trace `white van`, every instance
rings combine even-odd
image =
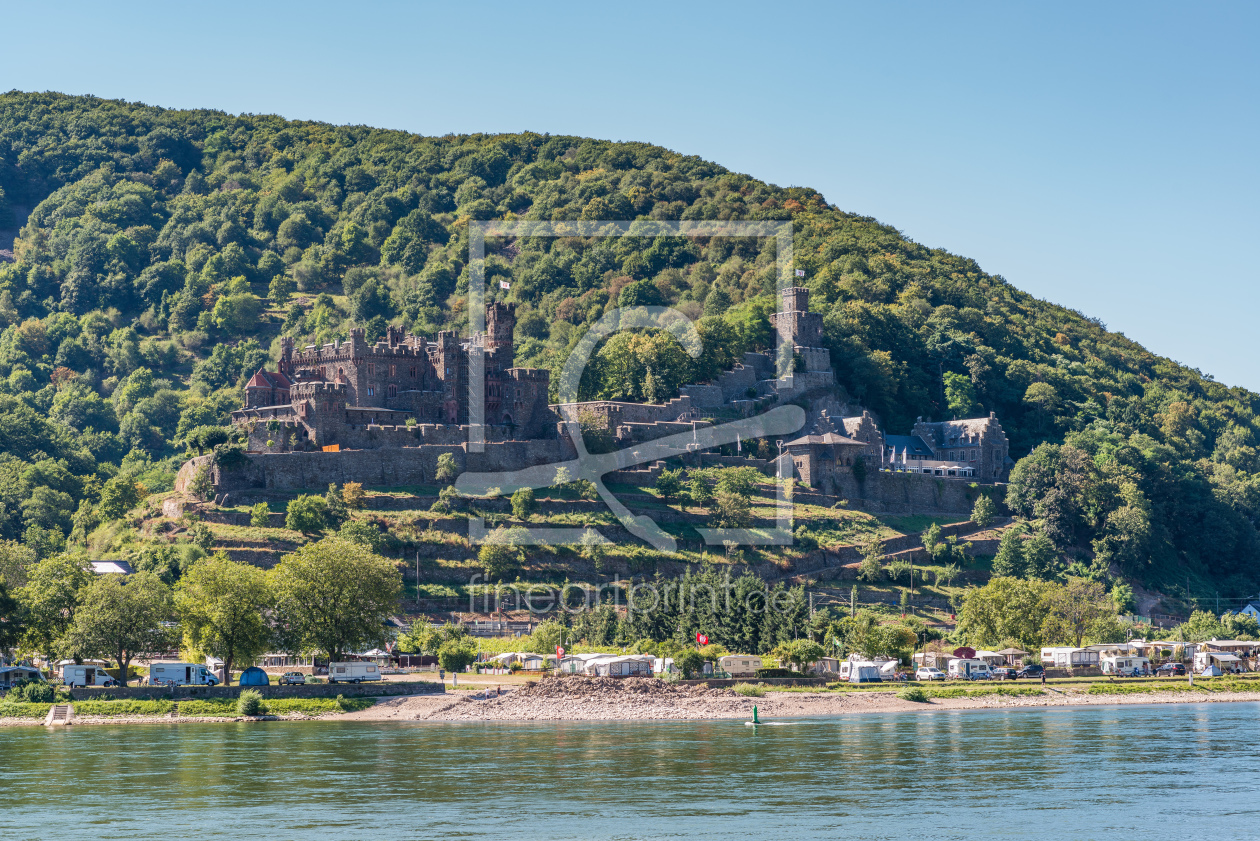
[[[1105,655],[1100,659],[1102,674],[1115,674],[1127,676],[1133,676],[1150,673],[1149,659],[1145,657],[1126,655]]]
[[[84,687],[95,686],[108,687],[118,685],[117,681],[105,671],[104,667],[97,665],[72,665],[63,666],[62,673],[65,686],[70,687]]]
[[[754,677],[757,671],[762,668],[762,660],[759,656],[741,655],[729,655],[721,657],[718,661],[719,667],[733,677]]]
[[[149,684],[153,686],[170,686],[197,685],[214,686],[219,683],[218,679],[212,671],[202,664],[196,664],[173,662],[157,662],[150,665]]]
[[[329,684],[342,683],[352,683],[356,684],[366,681],[382,681],[383,677],[377,664],[369,662],[355,662],[333,662],[328,665],[328,680]]]
[[[989,664],[983,660],[959,658],[948,663],[948,676],[952,679],[988,679],[992,676]]]

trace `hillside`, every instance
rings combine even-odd
[[[87,97],[11,92],[0,97],[0,247],[13,235],[13,260],[0,263],[0,535],[52,552],[65,539],[102,547],[101,531],[134,503],[128,489],[138,480],[148,492],[167,491],[194,429],[222,424],[240,401],[240,380],[274,354],[282,333],[324,343],[361,324],[374,337],[394,323],[431,335],[440,329],[466,330],[468,219],[792,219],[797,269],[804,270],[842,386],[895,433],[907,432],[914,419],[997,411],[1017,457],[1038,449],[1016,467],[1007,501],[1083,570],[1101,578],[1119,572],[1173,594],[1239,597],[1254,593],[1260,516],[1259,394],[1227,387],[1144,348],[1078,312],[1032,298],[968,259],[909,241],[892,227],[835,208],[813,189],[779,187],[652,145],[533,134],[425,137],[394,131],[203,111],[177,111]],[[625,334],[606,342],[584,384],[587,396],[659,399],[727,367],[743,350],[768,346],[774,279],[773,246],[756,240],[659,239],[537,239],[492,243],[486,272],[492,294],[518,303],[517,364],[558,369],[586,326],[616,303],[667,303],[700,320],[705,353],[694,362],[666,337]]]

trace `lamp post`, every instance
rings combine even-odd
[[[784,446],[783,440],[779,439],[775,441],[779,452],[779,456],[777,466],[777,471],[778,479],[782,480],[782,458]]]

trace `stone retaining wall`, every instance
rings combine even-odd
[[[70,690],[72,698],[79,701],[94,700],[107,696],[117,699],[171,700],[197,700],[213,698],[237,698],[243,689],[252,689],[269,698],[334,698],[338,695],[349,697],[367,697],[440,694],[445,692],[444,684],[430,681],[384,681],[364,684],[325,684],[282,686],[277,685],[241,687],[237,685],[229,686],[128,687],[124,688],[78,687]]]

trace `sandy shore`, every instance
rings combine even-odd
[[[985,695],[966,698],[934,698],[923,704],[899,699],[895,691],[829,692],[769,692],[758,698],[739,696],[729,689],[707,689],[702,686],[676,686],[649,679],[559,677],[511,688],[496,696],[495,690],[455,691],[440,695],[382,697],[372,708],[350,713],[330,713],[314,716],[296,713],[265,720],[281,722],[303,721],[396,722],[702,720],[751,719],[754,704],[763,718],[825,717],[869,713],[1047,707],[1077,707],[1114,705],[1260,702],[1260,692],[1167,691],[1116,695],[1093,695],[1080,688],[1047,688],[1042,694],[1025,696]],[[227,723],[258,719],[154,716],[112,717],[76,717],[74,724],[102,725],[119,724]],[[43,720],[0,718],[0,726],[41,726]]]

